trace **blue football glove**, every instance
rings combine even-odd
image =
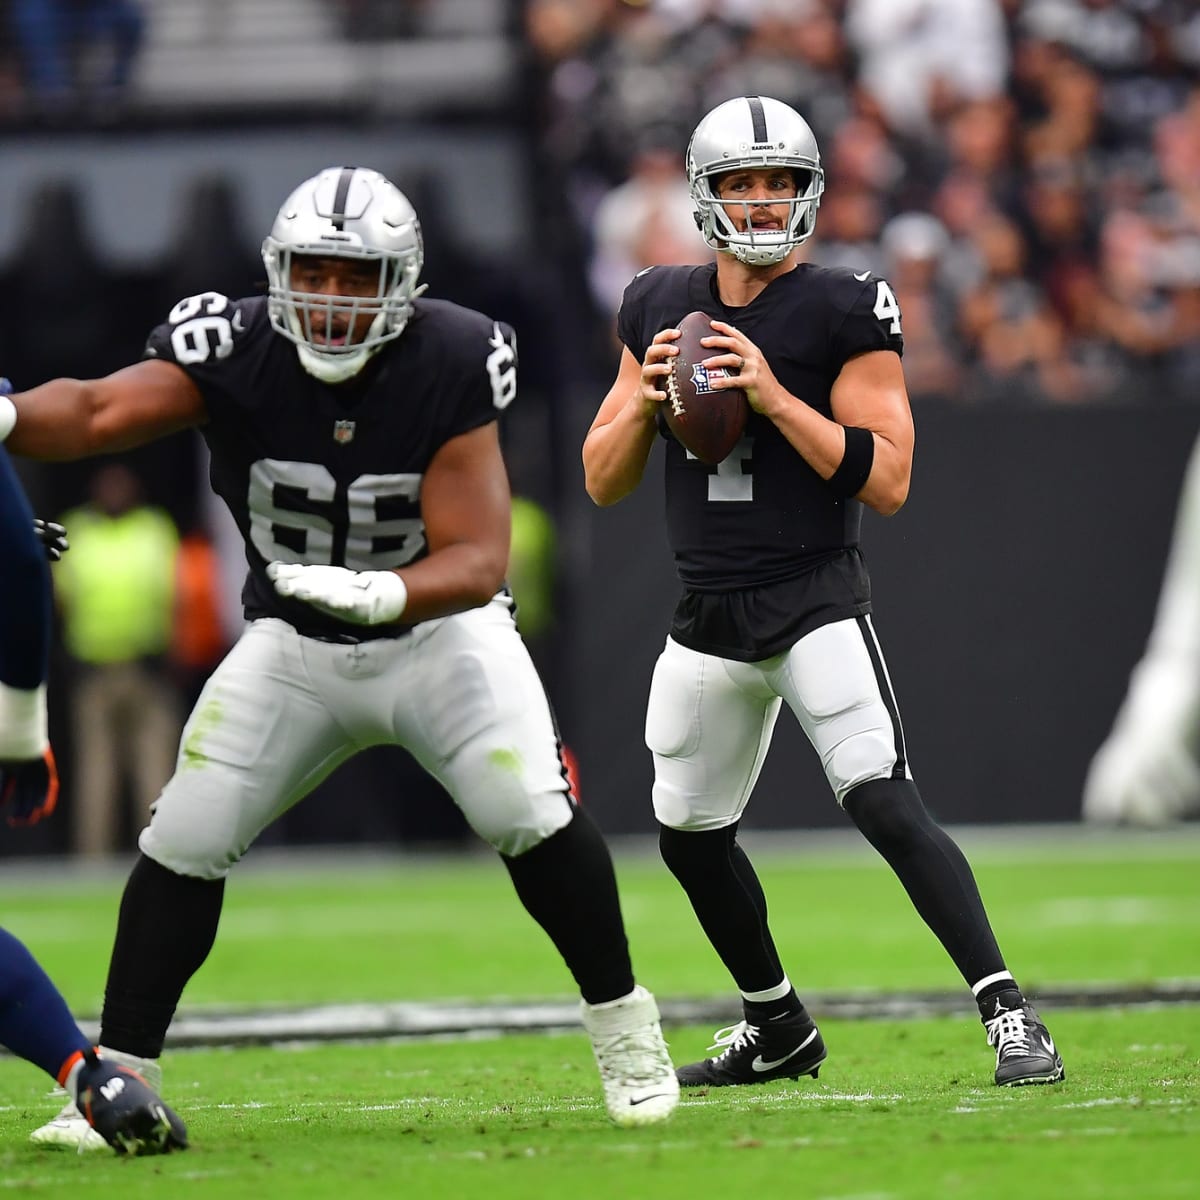
[[[0,762],[0,809],[5,812],[8,824],[12,826],[31,825],[53,813],[58,798],[59,782],[53,751],[48,747],[40,758],[19,762]]]
[[[66,529],[63,525],[57,523],[34,518],[34,532],[42,544],[47,558],[51,561],[58,561],[69,548],[69,542]]]

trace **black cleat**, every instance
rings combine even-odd
[[[719,1056],[680,1067],[676,1072],[680,1085],[685,1087],[726,1086],[754,1084],[809,1075],[815,1078],[827,1054],[826,1047],[815,1023],[806,1013],[758,1027],[744,1022],[717,1032],[710,1050],[725,1047]]]
[[[102,1060],[94,1052],[86,1055],[76,1084],[77,1106],[87,1121],[119,1154],[138,1155],[161,1154],[188,1147],[187,1131],[182,1121],[161,1099],[142,1077],[130,1068]]]
[[[1000,1086],[1013,1086],[1056,1083],[1065,1077],[1064,1065],[1051,1036],[1032,1005],[1027,1003],[1005,1010],[997,1000],[995,1016],[983,1019],[988,1041],[996,1050],[995,1083]]]

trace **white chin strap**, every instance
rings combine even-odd
[[[362,371],[371,356],[379,349],[381,344],[335,355],[326,355],[318,353],[303,343],[297,343],[296,348],[301,365],[306,372],[323,382],[329,384],[335,384],[347,381]]]
[[[723,249],[742,263],[753,266],[761,266],[774,265],[783,261],[798,243],[789,241],[773,245],[764,245],[760,244],[750,245],[743,242],[730,240]]]

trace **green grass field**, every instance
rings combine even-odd
[[[1049,830],[1032,841],[963,835],[1011,967],[1040,1004],[1066,1059],[1068,1078],[1061,1086],[1003,1091],[991,1085],[992,1055],[961,982],[883,864],[869,852],[837,839],[746,838],[767,888],[779,948],[831,1047],[819,1080],[688,1094],[669,1125],[618,1131],[605,1119],[589,1045],[579,1032],[198,1049],[167,1049],[165,1092],[189,1123],[195,1147],[184,1156],[132,1161],[38,1150],[24,1136],[56,1110],[43,1075],[18,1059],[0,1059],[0,1195],[77,1196],[79,1187],[120,1188],[121,1197],[460,1197],[674,1197],[787,1191],[815,1200],[873,1200],[1000,1193],[1028,1197],[1192,1197],[1200,1186],[1200,1005],[1070,1007],[1051,998],[1066,991],[1200,984],[1200,838],[1192,828],[1172,836],[1106,837]],[[488,856],[436,859],[305,855],[287,865],[247,862],[233,874],[216,949],[183,998],[180,1018],[222,1009],[357,1002],[574,998],[564,967],[516,902],[502,867]],[[10,863],[0,869],[0,921],[30,944],[86,1023],[97,1015],[123,872],[67,875]],[[616,847],[623,899],[638,976],[664,1000],[722,997],[735,1021],[737,999],[676,886],[653,855]],[[842,1019],[822,1012],[822,1000],[922,992],[962,996],[955,1015],[902,1020]],[[666,1026],[678,1062],[702,1056],[715,1025]]]

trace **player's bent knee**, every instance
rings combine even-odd
[[[499,808],[484,821],[477,815],[468,817],[474,831],[498,852],[508,857],[517,857],[545,841],[571,822],[573,811],[564,791],[532,806],[526,804],[510,810]]]
[[[164,867],[179,874],[205,879],[222,879],[244,853],[262,826],[249,822],[241,806],[229,792],[214,788],[204,792],[189,792],[186,798],[172,794],[169,788],[154,806],[151,822],[140,834],[137,844],[142,853]]]

